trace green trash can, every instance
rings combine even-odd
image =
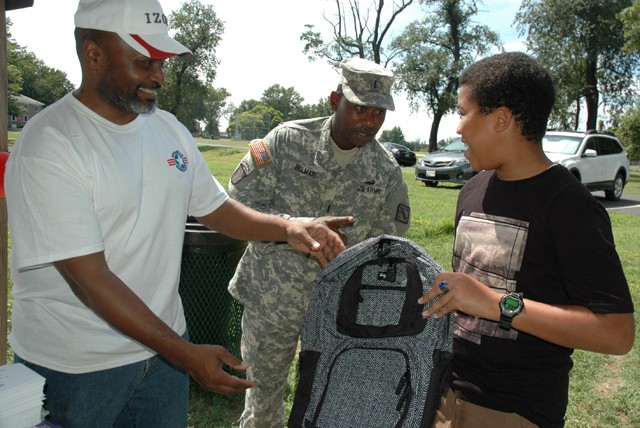
[[[241,322],[243,308],[227,291],[228,284],[247,245],[246,241],[237,240],[204,227],[193,218],[189,217],[186,222],[179,287],[179,291],[183,304],[185,316],[191,342],[198,344],[211,344],[223,346],[239,358],[240,354]]]

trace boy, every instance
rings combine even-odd
[[[423,316],[439,316],[455,310],[454,360],[451,387],[438,412],[434,427],[564,426],[572,350],[579,349],[611,354],[625,354],[631,349],[634,339],[634,310],[628,287],[615,246],[608,214],[595,198],[564,167],[553,164],[545,155],[541,141],[556,97],[551,76],[539,63],[523,53],[503,53],[478,61],[461,73],[458,105],[461,118],[457,130],[468,147],[465,155],[479,174],[464,186],[459,195],[456,217],[456,234],[452,264],[454,273],[441,273],[435,286],[421,299],[423,303],[441,294],[440,298]]]

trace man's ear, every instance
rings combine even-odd
[[[100,46],[96,42],[92,40],[85,40],[83,46],[83,57],[86,65],[88,69],[97,69],[99,66],[100,58],[104,53]]]
[[[342,95],[337,93],[336,91],[332,91],[329,97],[330,105],[333,112],[336,112]]]
[[[513,116],[512,112],[508,107],[503,106],[498,108],[493,112],[494,118],[494,124],[496,132],[502,132],[509,128],[513,120]]]

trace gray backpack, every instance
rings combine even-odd
[[[443,268],[423,249],[407,239],[389,235],[366,240],[347,249],[335,259],[319,274],[314,283],[310,303],[301,332],[301,350],[299,354],[299,379],[288,424],[289,428],[358,428],[430,427],[448,382],[452,352],[452,316],[421,318],[424,307],[416,302],[431,286]]]

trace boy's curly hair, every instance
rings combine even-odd
[[[460,86],[468,86],[470,90],[470,99],[478,103],[482,112],[487,114],[503,105],[511,110],[515,120],[521,127],[523,136],[531,141],[540,141],[546,132],[547,122],[555,101],[555,91],[552,79],[548,71],[532,57],[520,52],[508,52],[491,56],[480,60],[463,70],[459,79]]]

